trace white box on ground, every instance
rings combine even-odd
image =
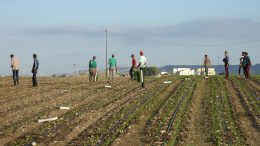
[[[63,110],[70,110],[70,107],[65,107],[61,106],[60,109]]]
[[[171,81],[165,81],[162,83],[167,84],[171,84],[173,82]]]
[[[58,119],[57,115],[56,117],[52,118],[44,119],[39,119],[38,121],[39,123],[48,122],[54,121]]]
[[[105,84],[105,88],[112,88],[112,86],[106,85]]]

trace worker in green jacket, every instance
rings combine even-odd
[[[89,82],[95,82],[97,78],[97,69],[96,56],[93,56],[93,59],[89,61]]]
[[[114,76],[117,71],[117,59],[116,61],[115,56],[113,53],[112,56],[109,60],[108,65],[109,63],[109,81],[113,80]]]

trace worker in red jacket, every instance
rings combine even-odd
[[[131,79],[134,79],[134,75],[133,74],[134,70],[136,67],[136,59],[134,54],[131,55],[132,61],[132,65],[130,69],[130,75]]]

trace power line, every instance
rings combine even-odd
[[[254,40],[239,42],[230,43],[218,44],[197,44],[181,43],[177,43],[162,41],[147,39],[137,37],[133,36],[128,36],[124,34],[120,33],[111,32],[111,34],[113,34],[120,37],[123,37],[135,40],[140,40],[147,41],[155,43],[164,44],[174,46],[198,46],[202,47],[211,46],[233,46],[240,45],[249,44],[253,43],[260,42],[260,40]]]

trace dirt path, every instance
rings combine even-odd
[[[205,112],[206,112],[204,107],[205,102],[205,98],[208,98],[208,94],[209,88],[205,79],[202,79],[195,90],[195,92],[192,101],[192,105],[190,111],[190,117],[187,124],[188,125],[185,133],[185,130],[184,133],[185,137],[184,139],[181,143],[181,145],[191,145],[206,146],[213,145],[213,143],[209,142],[209,133],[208,133],[206,128],[208,122],[204,116],[206,116]]]
[[[247,144],[250,145],[254,145],[258,143],[260,143],[260,128],[258,124],[251,120],[252,118],[248,112],[249,112],[245,107],[242,102],[237,92],[231,82],[230,80],[226,81],[227,88],[229,89],[228,91],[232,99],[233,103],[234,110],[235,112],[235,116],[238,121],[240,127],[243,135],[246,139]]]
[[[131,126],[128,127],[129,130],[128,131],[126,135],[122,135],[117,138],[112,145],[113,146],[122,146],[120,145],[129,146],[141,146],[148,145],[143,142],[144,141],[143,139],[145,134],[145,130],[147,122],[153,115],[154,111],[155,113],[156,108],[152,107],[157,105],[152,105],[145,111],[147,112],[142,113]],[[166,101],[167,99],[165,98],[170,97],[166,95],[169,94],[180,84],[180,81],[176,81],[175,83],[171,85],[167,88],[166,92],[163,93],[161,101],[165,99]],[[158,98],[160,98],[159,96]]]

